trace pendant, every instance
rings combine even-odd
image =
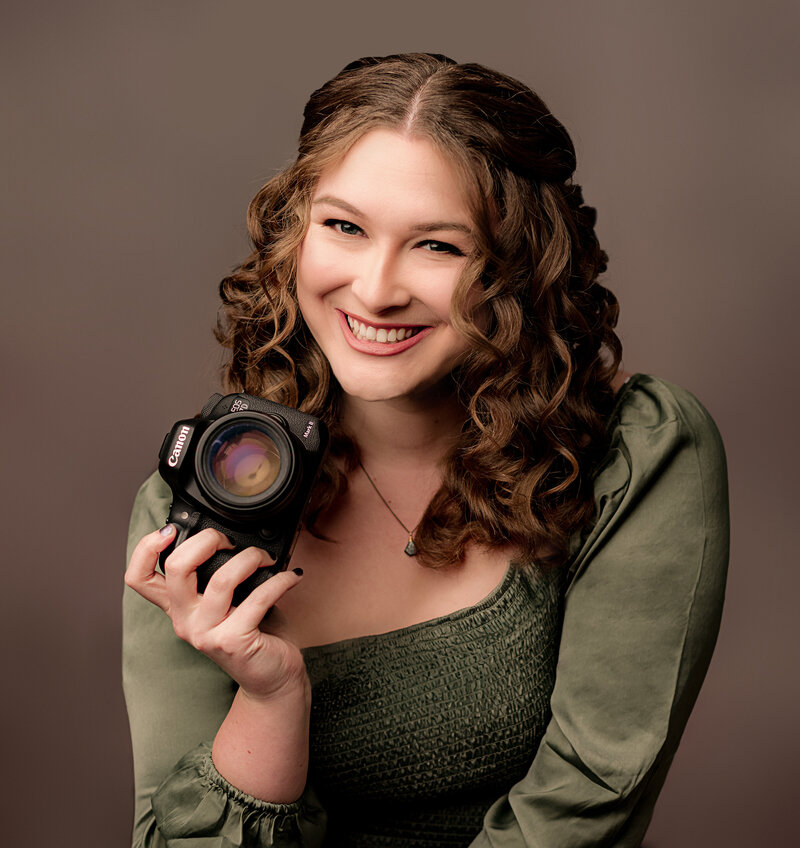
[[[411,535],[409,535],[409,539],[404,549],[404,553],[410,557],[414,557],[417,553],[417,549],[415,544]]]

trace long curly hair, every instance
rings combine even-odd
[[[219,285],[222,302],[216,337],[231,353],[226,372],[227,388],[262,396],[323,418],[332,432],[331,449],[313,496],[307,526],[315,533],[315,521],[347,487],[347,474],[358,466],[358,443],[339,423],[342,392],[323,353],[305,325],[298,308],[295,283],[297,253],[308,226],[310,203],[319,176],[369,130],[385,127],[429,139],[457,166],[470,192],[477,245],[456,288],[451,308],[452,325],[469,340],[470,350],[450,378],[466,412],[459,441],[443,461],[442,482],[414,534],[422,562],[435,568],[462,561],[468,544],[517,546],[524,560],[564,561],[570,535],[593,517],[592,471],[607,449],[606,422],[614,403],[612,383],[621,359],[621,344],[614,330],[619,310],[615,296],[597,281],[608,260],[594,233],[595,209],[584,205],[580,186],[574,183],[575,151],[568,134],[536,94],[519,81],[477,64],[460,64],[442,55],[416,53],[358,59],[312,94],[306,106],[296,162],[261,187],[249,206],[247,222],[254,251]]]

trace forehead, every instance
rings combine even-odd
[[[324,197],[336,197],[366,212],[378,212],[390,204],[394,214],[456,216],[468,223],[470,216],[467,188],[459,171],[432,141],[419,135],[410,135],[387,129],[375,129],[362,136],[341,159],[327,167],[321,174],[314,193],[315,200]]]

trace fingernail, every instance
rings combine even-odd
[[[171,535],[174,531],[174,527],[171,523],[167,523],[166,525],[162,527],[159,531],[160,535],[166,537]]]
[[[304,572],[302,568],[298,567],[293,569],[292,568],[293,574],[294,573],[299,576],[302,576]]]

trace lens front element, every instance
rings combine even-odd
[[[281,466],[281,457],[278,447],[269,435],[248,422],[243,422],[241,426],[233,425],[218,434],[210,446],[208,457],[211,476],[219,486],[230,494],[241,497],[252,497],[260,495],[272,486],[278,477]]]
[[[282,508],[293,496],[302,479],[302,467],[288,429],[278,417],[251,411],[228,414],[215,421],[203,434],[198,443],[195,458],[195,468],[200,495],[208,499],[217,510],[232,517],[263,519],[265,515]]]

